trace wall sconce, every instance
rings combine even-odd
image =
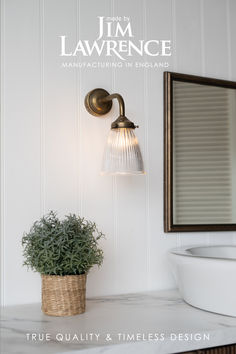
[[[110,94],[104,89],[99,88],[91,91],[85,96],[85,107],[89,113],[95,116],[101,116],[106,114],[112,109],[112,100],[116,98],[119,103],[119,116],[111,125],[111,129],[108,138],[104,153],[101,174],[144,174],[144,169],[142,157],[138,141],[133,130],[138,127],[125,116],[125,105],[122,96],[116,93]]]

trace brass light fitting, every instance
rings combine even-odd
[[[125,116],[125,104],[121,95],[117,93],[110,94],[105,90],[101,88],[97,88],[88,93],[85,98],[85,106],[88,112],[94,116],[103,116],[110,112],[112,105],[112,100],[117,98],[119,105],[119,116],[111,125],[111,130],[108,139],[107,145],[104,153],[102,173],[105,174],[142,174],[144,173],[142,157],[138,143],[138,141],[134,133],[134,129],[138,127]]]
[[[112,106],[112,100],[117,98],[119,105],[119,117],[112,123],[111,127],[112,129],[123,128],[129,128],[134,129],[138,127],[125,116],[125,104],[123,99],[121,95],[117,93],[109,94],[105,89],[98,88],[91,91],[86,95],[85,100],[85,107],[89,113],[95,116],[101,116],[107,114],[111,110]]]

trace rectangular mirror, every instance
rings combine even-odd
[[[169,72],[164,72],[164,79],[164,216],[164,232],[201,231],[217,231],[236,230],[236,82],[227,81]]]

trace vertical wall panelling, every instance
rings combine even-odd
[[[116,260],[118,269],[116,276],[119,286],[118,291],[131,291],[131,289],[138,291],[145,287],[147,283],[147,258],[146,209],[146,175],[138,176],[117,176],[117,215],[118,219],[117,232],[118,236]],[[143,73],[143,69],[135,69],[134,63],[140,61],[140,57],[135,54],[130,61],[134,65],[131,69],[126,67],[123,62],[123,68],[117,72],[115,83],[115,90],[123,95],[126,103],[126,116],[136,123],[140,128],[135,130],[143,153],[145,150],[145,126],[143,96],[144,78]],[[143,38],[143,0],[136,1],[134,7],[131,1],[122,0],[118,2],[115,2],[115,6],[114,10],[115,16],[129,16],[132,27],[133,37],[134,41]],[[137,282],[137,274],[139,279]]]
[[[178,63],[178,51],[177,46],[176,27],[176,0],[171,0],[171,31],[172,49],[172,56],[173,60],[172,65],[173,69],[171,70],[175,72],[177,71]],[[176,246],[179,247],[181,246],[180,235],[179,233],[176,233]]]
[[[215,77],[224,79],[228,77],[228,60],[227,55],[228,51],[227,44],[227,14],[226,7],[227,1],[215,0],[205,0],[204,3],[204,28],[205,48],[205,52],[206,74],[210,77]]]
[[[177,47],[176,28],[176,0],[171,0],[170,4],[171,22],[170,24],[171,28],[172,49],[172,53],[173,63],[172,62],[173,70],[176,71],[177,69],[178,63],[177,58],[177,54],[178,52]]]
[[[165,234],[163,231],[163,71],[168,70],[173,72],[173,56],[167,60],[160,58],[153,60],[155,62],[168,62],[169,67],[161,67],[157,69],[147,69],[147,101],[145,105],[147,108],[146,117],[147,115],[148,145],[148,152],[147,156],[148,162],[148,173],[149,187],[147,192],[149,193],[148,199],[149,207],[149,240],[150,244],[149,279],[149,289],[171,288],[173,281],[169,261],[167,256],[168,250],[177,246],[177,234]],[[164,2],[161,0],[148,0],[146,3],[147,26],[146,33],[147,38],[168,39],[172,39],[172,1],[168,0]]]
[[[102,241],[102,246],[104,250],[104,263],[101,269],[93,268],[89,274],[87,287],[88,295],[92,296],[95,294],[112,293],[116,292],[115,288],[117,282],[115,273],[116,245],[113,224],[114,218],[112,176],[101,176],[100,172],[104,147],[106,142],[107,136],[110,129],[111,120],[115,118],[114,114],[117,114],[117,101],[113,102],[114,107],[111,113],[103,117],[94,117],[86,111],[83,104],[83,100],[87,92],[97,87],[105,88],[108,92],[112,92],[112,68],[92,68],[88,67],[81,70],[79,79],[80,81],[82,102],[81,113],[81,128],[82,132],[81,141],[81,165],[82,182],[83,204],[83,215],[88,218],[94,220],[106,235],[106,239]],[[92,0],[80,3],[79,23],[80,29],[80,38],[94,41],[98,36],[99,31],[98,20],[98,16],[108,17],[112,15],[111,1],[107,0],[96,2]],[[112,63],[112,57],[98,56],[94,55],[85,59],[87,63]]]
[[[114,252],[115,256],[117,254],[116,250],[118,249],[118,224],[117,201],[117,176],[115,175],[113,176],[112,177],[112,199],[113,219],[113,235],[114,241],[113,239],[114,247]],[[117,92],[115,91],[116,73],[116,69],[112,67],[112,77],[111,88],[112,92]],[[111,16],[114,17],[115,15],[115,0],[111,0]],[[119,269],[119,264],[116,260],[114,263],[113,270],[115,275],[118,273]],[[114,285],[114,292],[116,288],[117,290],[118,288],[118,283],[116,279],[115,278]],[[117,63],[115,56],[112,59],[112,63],[115,64]]]
[[[229,61],[228,57],[229,51],[228,44],[229,40],[228,38],[229,34],[227,21],[227,1],[213,0],[207,0],[203,2],[204,24],[205,64],[206,76],[227,79],[229,78]],[[210,232],[210,243],[216,244],[217,243],[228,243],[232,242],[233,238],[233,233],[221,233],[223,232],[215,234]]]
[[[1,0],[1,72],[2,76],[1,93],[1,301],[10,304],[40,301],[40,276],[22,267],[21,237],[23,232],[28,230],[32,222],[50,209],[57,210],[60,217],[72,211],[95,221],[107,237],[102,241],[105,257],[102,269],[93,268],[88,277],[87,296],[168,288],[175,287],[167,255],[169,249],[182,245],[208,243],[208,233],[164,234],[163,229],[163,70],[173,71],[236,80],[236,70],[233,64],[236,60],[236,26],[235,22],[236,4],[234,0],[100,0],[21,0]],[[114,101],[112,111],[104,118],[96,118],[87,113],[83,104],[85,93],[96,87],[103,87],[109,91],[121,93],[126,101],[127,116],[141,127],[135,130],[143,153],[147,175],[143,176],[100,176],[100,170],[103,151],[110,125],[118,113],[118,103]],[[95,55],[88,57],[61,58],[59,36],[67,35],[68,48],[75,45],[78,39],[93,41],[98,37],[98,16],[129,16],[135,40],[144,39],[172,39],[172,58],[132,57],[133,67],[113,68],[120,62],[119,58]],[[236,243],[235,233],[225,232],[209,234],[209,243]],[[155,68],[134,68],[135,62],[166,62],[170,66]],[[62,68],[62,61],[85,64],[83,68]],[[107,68],[87,67],[86,63],[109,63]]]
[[[45,133],[44,110],[44,0],[39,0],[39,33],[40,31],[39,39],[40,61],[40,118],[40,215],[43,215],[45,212]]]
[[[75,141],[76,147],[76,156],[75,154],[76,162],[75,160],[76,166],[75,190],[76,198],[76,213],[83,216],[83,209],[82,186],[82,177],[80,172],[82,169],[82,163],[81,165],[82,160],[81,155],[82,157],[82,127],[81,123],[82,109],[82,105],[83,103],[81,95],[81,79],[80,81],[81,73],[81,68],[75,69],[76,83],[76,105],[75,124],[75,128],[76,136],[75,134],[76,143]],[[81,0],[75,0],[76,18],[76,43],[79,39],[81,30],[80,21],[80,6]]]
[[[40,216],[40,75],[39,24],[39,0],[22,0],[19,5],[18,0],[5,1],[4,62],[4,158],[5,162],[4,205],[3,215],[5,252],[5,278],[4,295],[6,304],[31,302],[40,300],[40,285],[39,276],[22,267],[22,255],[21,238],[24,231],[28,230],[33,221]]]
[[[67,214],[76,210],[76,200],[75,187],[77,182],[76,159],[76,132],[75,117],[77,113],[76,82],[76,76],[74,70],[63,68],[61,64],[62,62],[60,55],[60,41],[59,36],[64,34],[68,36],[68,47],[75,44],[76,38],[76,21],[75,0],[49,0],[51,1],[44,1],[44,42],[44,95],[43,99],[44,107],[44,123],[45,135],[44,139],[45,145],[45,211],[52,209],[57,211],[61,215]]]
[[[205,76],[205,46],[204,29],[204,0],[200,0],[200,25],[201,43],[201,75],[204,76]]]
[[[204,38],[201,34],[201,19],[200,2],[197,0],[183,0],[175,1],[175,31],[176,29],[175,37],[177,49],[176,53],[177,57],[176,63],[177,61],[176,71],[183,73],[189,73],[197,75],[201,75],[202,64],[201,41]],[[207,235],[207,233],[196,234],[194,233],[185,233],[180,235],[180,246],[184,246],[186,244],[205,243]],[[195,16],[189,16],[190,11]]]
[[[150,204],[150,182],[149,178],[150,174],[149,161],[149,130],[148,119],[149,115],[148,98],[148,68],[144,68],[143,71],[144,78],[143,89],[143,100],[144,112],[145,132],[145,136],[144,155],[143,157],[145,161],[146,181],[145,185],[146,189],[145,193],[146,195],[145,205],[146,211],[146,236],[147,242],[146,240],[147,245],[146,249],[147,253],[146,256],[147,266],[146,264],[147,274],[146,278],[147,280],[147,288],[150,289],[151,287],[151,281],[150,272],[151,258],[150,249],[151,251],[150,234],[150,208],[149,210]],[[143,0],[143,38],[145,41],[148,40],[147,35],[147,1]],[[147,61],[147,55],[144,56],[144,61]]]
[[[175,37],[177,49],[176,53],[177,57],[177,62],[176,69],[180,72],[195,74],[199,74],[201,67],[201,31],[199,30],[201,26],[200,17],[200,8],[198,0],[179,0],[175,2],[175,9],[174,13],[176,17],[174,23],[175,21]],[[194,16],[189,16],[190,12],[194,13]]]
[[[231,80],[232,76],[232,62],[231,45],[233,32],[231,36],[231,25],[230,8],[230,0],[226,0],[226,17],[227,35],[227,63],[228,75],[228,79]]]

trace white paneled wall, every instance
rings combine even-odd
[[[163,234],[163,69],[64,69],[60,67],[61,60],[58,54],[58,35],[69,34],[71,43],[80,38],[93,39],[97,29],[97,16],[130,16],[136,38],[153,39],[172,39],[174,49],[168,70],[227,79],[236,80],[236,70],[234,64],[236,60],[236,4],[234,0],[30,0],[1,0],[1,71],[2,75],[1,96],[1,295],[4,305],[40,301],[40,276],[22,267],[21,237],[23,232],[29,229],[32,222],[50,209],[56,209],[60,216],[70,212],[75,212],[95,221],[107,236],[102,243],[106,258],[101,269],[93,269],[88,278],[88,296],[168,288],[175,286],[168,263],[167,250],[178,245],[206,243],[227,243],[236,241],[235,233],[207,233]],[[107,119],[95,119],[86,112],[83,103],[85,93],[99,85],[111,92],[117,91],[124,96],[127,108],[127,116],[140,125],[137,133],[144,156],[147,174],[143,176],[113,177],[99,175],[104,144],[111,122],[117,111],[117,103]],[[101,57],[100,62],[108,58]]]

